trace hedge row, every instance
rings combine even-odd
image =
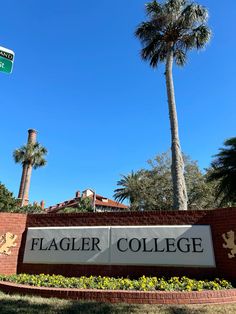
[[[233,288],[232,284],[228,281],[223,279],[216,279],[212,281],[190,279],[186,277],[173,277],[169,279],[154,277],[147,277],[143,276],[136,280],[132,280],[128,278],[119,278],[95,276],[85,277],[86,276],[78,277],[64,277],[60,275],[47,275],[43,274],[37,275],[20,274],[16,275],[0,275],[0,281],[6,281],[21,284],[25,284],[33,286],[42,287],[70,288],[89,289],[116,290],[128,290],[151,291],[191,291],[214,290],[229,289]]]

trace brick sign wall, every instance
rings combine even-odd
[[[0,253],[0,273],[23,273],[41,273],[60,274],[68,276],[91,275],[127,276],[134,277],[145,275],[164,276],[179,276],[184,275],[199,278],[218,277],[236,281],[236,208],[228,208],[205,211],[189,211],[185,212],[179,211],[148,212],[100,213],[66,214],[44,214],[26,215],[10,214],[4,213],[0,214],[0,235],[4,235],[8,232],[17,236],[17,240],[13,244],[11,251],[11,255],[5,255]],[[151,265],[145,266],[140,265],[136,266],[132,265],[92,265],[60,264],[47,264],[23,263],[26,239],[26,235],[25,228],[40,227],[77,227],[81,226],[85,227],[92,226],[153,226],[156,225],[160,226],[169,225],[209,225],[211,229],[215,259],[215,267],[191,267],[155,266]]]
[[[16,214],[0,213],[0,274],[15,274],[17,271],[17,264],[19,251],[21,244],[22,240],[22,236],[24,233],[26,226],[26,220],[27,216],[23,214]]]

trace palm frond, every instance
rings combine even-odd
[[[157,2],[158,1],[155,1],[148,3],[145,5],[146,9],[146,11],[147,15],[151,17],[155,17],[162,12],[162,5]]]
[[[13,153],[13,157],[15,162],[17,163],[21,163],[25,160],[24,159],[26,148],[27,147],[24,146],[20,147],[21,148],[15,150]]]
[[[188,28],[193,27],[198,23],[206,23],[206,22],[208,18],[208,12],[206,8],[200,5],[193,3],[188,5],[183,9],[179,18],[179,20],[181,23],[182,27]]]
[[[206,8],[197,4],[193,3],[190,4],[187,0],[169,0],[162,4],[157,1],[153,1],[147,4],[146,7],[147,14],[149,19],[138,26],[134,35],[140,39],[142,46],[141,56],[143,60],[148,61],[152,67],[156,67],[160,62],[164,62],[166,60],[169,49],[172,49],[175,59],[176,64],[181,66],[185,64],[186,62],[187,51],[194,48],[199,49],[204,47],[211,37],[211,31],[205,24],[208,17],[208,13]]]
[[[184,35],[181,40],[182,40],[182,44],[185,48],[186,50],[190,50],[194,48],[199,49],[203,48],[210,39],[211,35],[211,31],[210,30],[207,26],[203,25],[201,25],[196,28],[192,29],[192,31],[187,34]]]
[[[47,149],[41,145],[37,142],[35,143],[28,143],[28,144],[21,147],[13,152],[13,157],[16,163],[21,163],[22,165],[27,164],[29,164],[35,169],[39,167],[43,166],[47,163],[44,157],[47,153]]]
[[[118,186],[121,186],[121,188],[117,188],[114,192],[114,196],[115,200],[122,202],[126,199],[130,201],[131,204],[136,200],[139,198],[139,187],[141,183],[142,175],[142,171],[134,172],[133,170],[131,173],[126,176],[122,174],[122,178],[117,183]]]
[[[215,156],[216,158],[211,164],[212,169],[208,178],[208,181],[215,181],[217,186],[216,187],[216,199],[222,198],[221,204],[223,204],[226,202],[236,202],[236,137],[224,141],[225,148],[221,148],[219,153]]]
[[[177,65],[179,66],[183,66],[185,65],[187,61],[187,57],[185,52],[184,51],[180,49],[176,49],[174,52],[174,59]]]
[[[187,1],[185,0],[169,0],[165,3],[164,7],[166,11],[166,12],[171,13],[179,14],[179,13],[186,5]]]
[[[149,41],[146,45],[141,51],[141,57],[145,60],[150,60],[150,58],[154,55],[156,51],[159,51],[160,45],[163,43],[159,40],[159,36],[154,39]]]
[[[160,36],[159,40],[161,41],[162,39],[162,25],[156,21],[154,21],[149,22],[144,22],[140,24],[137,28],[135,32],[135,36],[141,40],[142,44],[144,44],[145,46],[146,42],[147,42],[151,40],[151,38],[158,38],[156,37]]]

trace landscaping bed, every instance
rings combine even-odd
[[[84,277],[64,277],[60,275],[47,275],[43,274],[37,275],[20,274],[16,275],[0,275],[0,290],[6,293],[12,294],[29,295],[36,295],[50,298],[53,297],[64,299],[84,300],[113,303],[154,304],[190,304],[227,303],[236,302],[236,292],[231,283],[224,279],[206,280],[196,280],[185,277],[173,277],[169,279],[143,276],[137,279],[105,277],[97,276]]]
[[[20,284],[24,284],[37,287],[65,288],[82,289],[117,290],[153,291],[192,291],[215,290],[232,289],[233,287],[229,281],[223,279],[207,280],[197,280],[186,277],[173,277],[166,279],[163,277],[147,277],[143,276],[137,279],[121,278],[95,276],[85,277],[87,276],[75,277],[66,277],[59,275],[47,275],[43,274],[37,275],[20,274],[16,275],[0,275],[0,281],[5,281]]]

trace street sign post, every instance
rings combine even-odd
[[[14,56],[15,55],[13,51],[6,48],[0,46],[0,72],[11,73],[13,68]]]

